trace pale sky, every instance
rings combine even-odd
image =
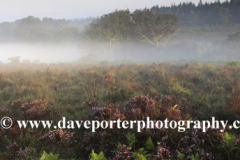
[[[189,2],[191,1],[177,0],[0,0],[0,22],[7,21],[14,21],[26,17],[30,15],[36,17],[42,18],[44,17],[59,18],[72,19],[77,18],[96,17],[113,11],[116,9],[130,9],[128,10],[133,11],[136,9],[150,8],[154,5],[165,6],[169,6],[174,3],[178,4],[181,2]],[[203,3],[208,2],[213,2],[217,0],[202,0]],[[192,0],[193,3],[198,4],[199,0]]]

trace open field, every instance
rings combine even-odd
[[[240,159],[240,18],[240,0],[221,1],[211,0],[206,1],[198,0],[187,2],[174,0],[170,1],[136,1],[110,0],[100,1],[66,1],[62,0],[49,2],[41,0],[30,1],[24,0],[14,1],[1,1],[0,10],[0,160],[233,160]]]
[[[216,63],[176,62],[146,64],[142,63],[121,64],[115,65],[105,61],[96,64],[81,64],[73,63],[51,64],[0,64],[0,107],[0,117],[8,116],[12,118],[14,122],[11,129],[5,130],[0,127],[0,155],[1,159],[39,159],[44,151],[58,155],[63,159],[87,159],[92,151],[96,153],[102,151],[107,159],[125,159],[129,156],[142,156],[149,159],[180,159],[182,155],[186,159],[199,155],[200,159],[237,159],[240,155],[239,131],[226,129],[223,134],[217,129],[209,129],[204,133],[199,129],[191,129],[181,133],[174,129],[162,129],[142,130],[139,134],[136,130],[128,129],[99,129],[94,133],[85,128],[64,130],[44,129],[40,127],[36,129],[19,129],[16,120],[52,120],[56,122],[64,117],[69,120],[111,120],[120,118],[122,120],[145,120],[147,116],[154,120],[163,120],[167,118],[171,120],[210,120],[212,116],[219,120],[228,120],[229,125],[235,120],[239,120],[240,96],[239,92],[240,68],[239,62]],[[153,143],[150,148],[145,148],[145,144],[147,140]],[[145,152],[141,152],[140,148],[144,148]]]

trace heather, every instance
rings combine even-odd
[[[234,61],[225,63],[191,62],[141,63],[133,63],[111,64],[107,61],[93,64],[85,63],[37,64],[12,63],[1,65],[0,73],[1,103],[0,113],[1,117],[8,116],[13,119],[13,126],[7,130],[0,128],[0,137],[1,141],[0,148],[1,159],[42,159],[53,156],[57,159],[111,159],[115,160],[128,159],[238,159],[240,154],[239,131],[235,129],[226,129],[223,133],[218,129],[207,129],[205,133],[200,129],[189,129],[184,132],[180,132],[176,129],[142,129],[140,133],[135,129],[119,129],[115,126],[111,129],[98,129],[93,133],[88,129],[83,128],[77,129],[44,129],[44,127],[20,129],[17,124],[16,120],[52,120],[56,122],[64,117],[69,120],[118,120],[144,120],[149,117],[153,120],[163,120],[167,118],[171,120],[210,120],[213,116],[219,120],[228,120],[229,125],[235,120],[239,120],[239,86],[240,70],[239,63]]]

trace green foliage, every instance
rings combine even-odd
[[[227,133],[229,132],[225,132],[225,133],[222,140],[223,141],[223,145],[225,145],[225,146],[230,148],[234,148],[235,144],[236,137],[234,135],[230,134]]]
[[[94,152],[94,151],[93,149],[89,157],[90,160],[107,160],[104,155],[103,152],[101,152],[98,154]]]
[[[179,160],[184,160],[185,155],[182,153],[178,151],[177,154],[177,158],[181,159]]]
[[[238,9],[240,5],[239,1],[232,0],[230,4],[229,1],[222,2],[218,1],[218,2],[207,3],[207,2],[203,4],[201,0],[200,1],[198,5],[196,5],[191,2],[186,3],[186,2],[181,3],[177,5],[173,5],[170,7],[160,7],[157,5],[152,7],[150,10],[155,13],[157,12],[160,13],[171,13],[176,15],[184,19],[184,21],[183,25],[186,26],[194,26],[215,25],[217,24],[222,25],[230,23],[238,23],[240,22],[238,18],[239,14],[239,10]]]
[[[118,41],[129,40],[131,37],[134,30],[134,25],[133,20],[132,22],[130,18],[130,14],[129,10],[117,10],[113,12],[112,13],[106,14],[95,20],[93,20],[92,24],[91,22],[83,34],[83,38],[85,41],[94,42],[106,42],[111,44],[113,42]]]
[[[159,45],[160,41],[168,37],[176,31],[179,25],[179,18],[176,16],[172,14],[166,14],[154,13],[151,11],[147,9],[143,10],[135,10],[132,15],[133,21],[135,22],[136,26],[136,30],[137,34],[136,39],[140,41],[145,43],[149,43],[155,45]]]
[[[0,23],[0,35],[4,37],[15,38],[16,38],[20,41],[77,41],[79,38],[80,32],[78,31],[83,30],[83,27],[87,25],[81,22],[73,22],[69,20],[61,19],[46,18],[46,17],[41,20],[38,18],[32,16],[28,16],[28,17],[18,20],[12,23]]]
[[[191,95],[191,91],[185,88],[182,88],[184,87],[178,84],[180,83],[175,83],[172,89],[172,91],[175,95],[185,97],[189,97],[187,96]]]
[[[226,66],[228,66],[235,67],[240,66],[240,62],[238,61],[231,61],[227,63]]]
[[[147,150],[153,150],[155,147],[153,142],[152,141],[151,137],[149,137],[146,142],[145,145]]]
[[[133,156],[134,160],[145,160],[150,157],[151,157],[151,154],[147,154],[149,153],[143,149],[145,148],[141,148],[136,152],[130,152],[132,153],[131,156],[132,158]]]
[[[240,15],[239,8],[240,4],[238,0],[231,0],[231,2],[226,1],[201,4],[196,5],[191,2],[188,3],[184,2],[179,4],[166,7],[159,7],[158,5],[154,6],[149,9],[140,10],[136,10],[135,14],[139,11],[145,14],[139,14],[137,19],[132,20],[128,10],[119,10],[102,16],[98,19],[90,18],[79,20],[74,20],[56,19],[45,17],[42,20],[36,17],[31,16],[11,22],[4,22],[0,24],[0,33],[2,40],[6,37],[17,38],[21,40],[33,41],[34,40],[41,40],[60,41],[64,40],[64,35],[66,35],[65,40],[78,40],[76,39],[81,31],[86,40],[97,42],[102,41],[109,43],[133,39],[137,39],[152,44],[158,44],[160,35],[158,29],[160,28],[164,31],[171,33],[173,28],[168,27],[173,21],[168,21],[167,25],[163,25],[161,27],[157,24],[164,22],[166,19],[159,20],[157,15],[166,15],[163,17],[167,18],[167,15],[175,15],[180,18],[184,19],[183,26],[192,26],[194,29],[185,28],[186,32],[196,33],[200,31],[207,32],[211,32],[214,27],[213,31],[219,31],[219,26],[229,24],[229,28],[233,24],[240,24],[239,15]],[[233,35],[229,35],[229,41],[239,41],[239,32]],[[135,20],[139,22],[141,21],[140,25],[134,25]],[[90,23],[91,23],[85,31],[84,28]],[[161,39],[168,36],[166,33]],[[196,30],[197,25],[200,29]],[[147,22],[145,18],[149,19]],[[224,28],[221,32],[226,30]],[[137,16],[133,14],[133,17]],[[141,31],[138,29],[142,28]],[[88,36],[84,35],[88,34]]]
[[[135,160],[147,160],[145,156],[141,154],[136,152],[135,154],[133,151],[132,156],[134,159]]]
[[[233,120],[239,113],[240,100],[239,91],[240,85],[238,81],[240,77],[240,69],[237,65],[231,67],[220,64],[184,63],[180,62],[170,63],[148,64],[143,63],[114,65],[106,62],[85,66],[78,64],[44,64],[38,65],[31,63],[27,65],[22,63],[15,65],[9,65],[1,64],[0,83],[0,105],[5,107],[0,107],[0,116],[7,116],[17,119],[30,120],[41,119],[46,120],[50,119],[57,123],[64,115],[67,120],[73,119],[106,120],[114,119],[137,120],[143,120],[148,116],[153,120],[190,120],[207,120],[214,115],[216,119]],[[72,158],[81,159],[88,159],[90,154],[94,157],[103,157],[102,154],[91,153],[93,149],[97,153],[104,151],[104,157],[112,158],[117,155],[123,159],[131,158],[164,159],[180,157],[192,157],[197,158],[196,152],[202,153],[198,159],[238,159],[240,142],[238,130],[231,130],[231,134],[209,129],[204,133],[198,129],[194,130],[190,129],[182,133],[170,129],[166,130],[156,129],[142,130],[139,134],[136,130],[118,129],[114,125],[113,129],[98,130],[94,133],[83,128],[74,130],[70,133],[65,130],[40,129],[19,129],[14,123],[11,129],[1,131],[0,142],[0,153],[3,159],[25,159],[41,155],[43,150],[49,153],[59,153],[59,158],[66,159]],[[187,99],[181,95],[174,96],[172,90],[176,82],[191,92]],[[114,150],[118,140],[122,145],[118,144],[118,149]],[[191,146],[191,152],[183,152]],[[149,88],[155,88],[154,92]],[[176,151],[181,151],[181,154]]]
[[[191,160],[201,160],[199,158],[199,154],[197,152],[194,157],[194,155],[192,155]]]
[[[235,145],[236,137],[234,135],[230,134],[227,133],[229,132],[225,132],[225,133],[222,139],[223,146],[222,146],[224,150],[224,151],[227,155],[228,159],[237,159],[239,158],[238,155],[237,155],[233,153],[237,152],[235,151],[240,149],[236,146]]]
[[[59,155],[57,154],[58,155],[54,155],[51,153],[47,154],[44,150],[42,156],[40,159],[41,160],[58,160],[59,159]]]
[[[111,44],[112,42],[119,41],[134,40],[138,40],[142,42],[151,44],[158,45],[160,41],[168,37],[172,34],[177,30],[179,21],[177,17],[171,14],[161,14],[157,13],[155,14],[149,10],[138,10],[134,11],[131,15],[128,10],[116,10],[116,11],[102,16],[98,19],[94,20],[88,27],[83,34],[83,40],[91,42],[106,42]]]
[[[126,136],[126,137],[128,141],[128,143],[127,147],[129,147],[133,148],[134,143],[137,142],[137,141],[134,134],[127,133],[129,134],[127,135]]]
[[[116,145],[116,149],[113,150],[118,151],[119,151],[121,147],[120,144],[119,140],[115,145]]]

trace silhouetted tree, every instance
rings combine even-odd
[[[143,42],[152,44],[157,45],[159,45],[159,42],[164,39],[168,37],[176,31],[179,26],[179,18],[176,16],[172,14],[166,14],[154,13],[149,10],[135,10],[132,15],[132,18],[136,25],[136,30],[137,36],[136,34],[136,39]]]
[[[90,42],[106,42],[110,44],[115,41],[131,40],[132,36],[133,32],[134,34],[134,24],[132,20],[130,18],[130,14],[129,10],[117,10],[111,13],[107,14],[106,14],[95,20],[93,20],[92,24],[91,22],[83,34],[83,39],[86,40]]]

